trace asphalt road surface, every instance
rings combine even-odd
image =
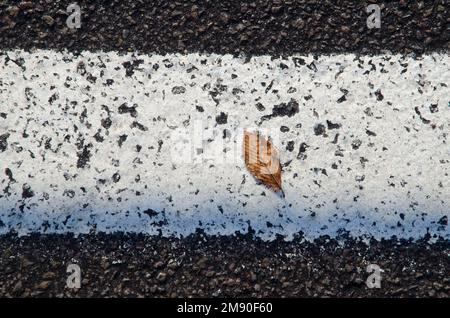
[[[448,218],[450,206],[450,151],[447,143],[450,129],[450,17],[448,1],[379,1],[380,28],[370,28],[368,7],[375,1],[273,1],[238,2],[234,1],[144,1],[100,3],[80,0],[80,28],[69,28],[72,13],[65,10],[72,1],[2,1],[0,11],[0,296],[75,296],[234,297],[393,296],[449,297],[450,252]],[[242,153],[242,130],[255,129],[270,137],[278,150],[282,169],[282,196],[259,183],[246,168]],[[81,271],[80,289],[71,289],[66,283],[68,265],[77,264]],[[368,268],[378,268],[382,285],[375,288],[367,281],[372,273]]]

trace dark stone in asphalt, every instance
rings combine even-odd
[[[227,123],[228,115],[222,112],[217,116],[216,117],[216,123],[220,125],[221,124],[225,124]]]
[[[272,115],[270,116],[274,117],[281,116],[281,117],[286,116],[291,117],[295,115],[295,114],[299,112],[299,106],[298,102],[293,99],[292,99],[287,103],[282,103],[274,106],[272,111]]]
[[[297,158],[302,160],[306,159],[307,155],[306,154],[307,149],[309,146],[304,142],[303,141],[300,145],[299,150],[297,157]]]
[[[288,141],[287,145],[286,146],[286,150],[290,152],[292,152],[294,149],[295,141]]]
[[[77,168],[82,168],[86,167],[86,166],[90,160],[90,158],[92,155],[89,149],[90,148],[93,146],[90,144],[83,147],[82,151],[81,151],[77,153],[78,158],[77,163]]]
[[[321,135],[325,135],[326,133],[326,129],[324,125],[322,124],[318,124],[314,126],[314,134],[317,136]]]
[[[341,126],[342,125],[338,123],[334,123],[328,120],[327,121],[327,128],[330,130],[335,129],[339,129]]]
[[[6,150],[8,145],[8,139],[10,136],[9,132],[4,134],[0,135],[0,152],[2,152]]]
[[[25,184],[23,185],[22,198],[25,199],[30,198],[34,196],[34,192],[32,190],[29,185]]]
[[[289,127],[285,126],[281,126],[280,129],[280,131],[284,133],[289,132],[290,128],[289,130]]]

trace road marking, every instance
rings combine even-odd
[[[443,220],[450,207],[449,149],[450,113],[448,104],[450,57],[444,54],[425,55],[419,59],[397,55],[369,56],[342,55],[320,56],[299,56],[276,60],[268,56],[253,57],[248,60],[227,55],[126,55],[85,52],[75,56],[70,53],[38,50],[32,53],[11,50],[0,55],[0,234],[13,230],[23,235],[32,231],[51,232],[127,231],[169,235],[186,235],[200,228],[212,234],[231,234],[252,228],[258,236],[268,240],[279,234],[289,237],[302,230],[308,240],[326,234],[334,236],[347,232],[355,236],[420,238],[428,233],[450,238],[450,231]],[[282,182],[286,198],[280,197],[255,181],[245,168],[241,152],[243,128],[260,129],[272,138],[280,152],[283,169]]]

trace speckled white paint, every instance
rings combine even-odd
[[[0,56],[0,134],[4,149],[0,148],[0,234],[13,230],[23,234],[34,231],[47,232],[132,231],[168,235],[186,235],[200,228],[211,234],[228,234],[253,228],[260,237],[271,240],[277,233],[290,237],[301,230],[309,240],[325,233],[334,236],[347,231],[353,236],[378,238],[391,236],[420,238],[427,233],[450,238],[450,231],[444,221],[450,210],[450,106],[450,59],[448,55],[434,54],[416,59],[399,55],[367,56],[342,55],[277,59],[266,56],[254,57],[249,60],[217,55],[125,55],[85,52],[78,56],[50,51],[9,51]],[[279,147],[283,169],[284,199],[257,183],[243,165],[239,137],[233,143],[233,136],[248,127],[265,130]],[[276,116],[261,122],[262,116],[271,114],[274,106],[291,101],[298,103],[299,111],[292,116]],[[218,159],[217,154],[223,154],[223,129],[231,133],[225,144],[234,160]],[[135,104],[136,114],[120,113],[119,108],[124,102],[128,108]],[[141,60],[127,76],[123,62]],[[84,163],[78,159],[84,148],[90,153],[89,161]],[[216,117],[222,112],[228,116],[226,124],[217,124]],[[326,129],[324,134],[316,135],[314,130],[321,123]],[[112,125],[107,130],[100,123],[108,117]],[[327,129],[327,120],[341,127],[336,129]],[[33,192],[33,196],[23,198],[24,188]],[[306,152],[299,154],[300,143],[306,143]],[[293,151],[286,150],[289,141],[295,142]],[[118,140],[123,134],[128,136],[120,147]],[[280,126],[288,127],[290,132],[280,133]],[[144,131],[133,125],[134,121],[144,126]],[[197,148],[203,148],[203,157],[197,155]],[[257,102],[265,107],[264,112],[257,109]],[[194,136],[203,136],[203,142]]]

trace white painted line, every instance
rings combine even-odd
[[[75,57],[69,53],[13,51],[0,56],[0,233],[16,230],[22,235],[32,231],[47,232],[130,231],[169,235],[187,235],[199,227],[212,234],[231,234],[252,227],[261,238],[269,239],[278,233],[288,238],[301,230],[308,239],[325,234],[334,236],[346,231],[355,236],[420,238],[427,233],[450,238],[450,231],[444,220],[450,209],[450,131],[449,82],[450,59],[448,55],[434,54],[417,59],[395,55],[357,57],[353,55],[307,56],[273,60],[269,56],[255,57],[248,61],[230,56],[192,54],[124,56],[113,53],[84,53]],[[272,138],[279,150],[283,167],[282,182],[286,197],[282,198],[256,182],[246,169],[242,159],[240,134],[243,128],[261,129]]]

